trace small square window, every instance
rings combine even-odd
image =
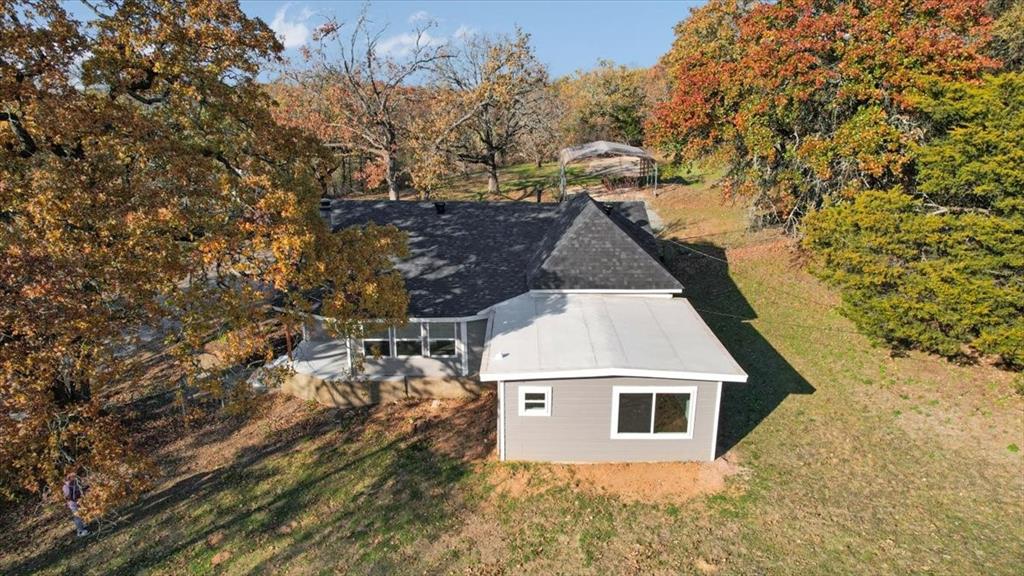
[[[519,386],[519,393],[518,414],[521,416],[550,416],[551,412],[551,386]]]

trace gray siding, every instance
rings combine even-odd
[[[585,378],[581,379],[548,380],[521,382],[505,382],[503,413],[504,421],[505,459],[512,460],[571,462],[686,461],[705,461],[712,458],[719,383],[645,378]],[[693,437],[689,439],[611,439],[612,393],[613,386],[675,386],[690,385],[697,387]],[[518,416],[518,390],[520,385],[551,386],[551,416]]]
[[[468,375],[474,376],[479,373],[483,353],[486,342],[487,319],[467,322],[467,336],[466,349],[468,353]]]

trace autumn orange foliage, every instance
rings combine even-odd
[[[79,468],[91,487],[82,506],[94,515],[128,500],[148,485],[153,469],[131,444],[131,432],[108,399],[113,386],[132,386],[136,377],[126,359],[138,343],[139,330],[165,326],[168,343],[183,363],[183,381],[162,383],[162,390],[206,390],[219,395],[238,391],[235,361],[269,356],[268,333],[272,318],[295,330],[300,314],[314,309],[338,317],[337,330],[357,330],[362,318],[404,318],[407,296],[389,258],[404,253],[404,237],[392,228],[373,227],[331,234],[318,215],[318,167],[330,161],[328,152],[307,135],[273,121],[269,97],[256,79],[264,65],[277,59],[281,46],[264,22],[246,17],[233,1],[126,0],[89,3],[95,11],[90,33],[55,0],[0,1],[0,439],[0,491],[6,496],[55,488],[67,469]],[[227,343],[224,367],[203,367],[197,358],[212,337]]]
[[[732,155],[734,189],[750,191],[765,218],[793,227],[805,213],[830,196],[904,182],[910,148],[924,139],[928,127],[918,102],[936,81],[976,78],[999,64],[984,52],[992,21],[986,15],[986,0],[782,0],[770,3],[747,0],[712,0],[677,27],[675,44],[662,63],[672,72],[672,96],[657,107],[648,124],[648,141],[665,148],[679,150],[690,159],[724,147]]]

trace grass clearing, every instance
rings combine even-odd
[[[547,162],[539,167],[532,163],[517,164],[499,169],[500,199],[516,201],[536,201],[536,192],[539,188],[542,192],[542,201],[548,202],[557,201],[559,192],[560,168],[558,162]],[[437,199],[456,200],[483,200],[492,199],[487,191],[488,181],[486,172],[476,171],[465,175],[457,175],[446,182],[432,197]],[[600,186],[600,178],[586,173],[585,165],[570,165],[566,171],[568,189],[590,186]]]
[[[719,448],[739,461],[745,472],[728,478],[724,490],[680,501],[639,502],[581,488],[578,477],[548,465],[493,462],[468,451],[476,439],[485,446],[493,419],[485,402],[433,415],[429,405],[340,412],[281,398],[250,422],[206,423],[187,433],[168,419],[170,441],[155,449],[168,477],[116,526],[84,541],[74,541],[65,509],[55,504],[27,517],[6,514],[0,573],[85,574],[401,573],[780,574],[857,573],[1018,574],[1024,557],[1024,408],[1008,374],[985,366],[958,366],[921,354],[896,359],[874,347],[835,311],[838,296],[804,272],[785,239],[770,231],[746,232],[743,205],[723,201],[714,183],[721,173],[709,172],[692,185],[668,184],[652,203],[678,245],[668,258],[703,317],[751,376],[749,383],[724,388]]]

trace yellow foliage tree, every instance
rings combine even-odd
[[[329,161],[326,151],[298,131],[277,125],[269,112],[270,99],[257,80],[262,65],[277,59],[282,48],[264,22],[246,17],[234,1],[112,0],[88,5],[95,11],[88,33],[56,0],[4,0],[0,6],[0,433],[0,490],[6,496],[53,487],[68,468],[79,468],[92,486],[83,505],[94,515],[129,499],[147,486],[152,469],[130,443],[131,432],[106,401],[113,385],[134,382],[125,359],[141,328],[167,324],[191,384],[226,393],[222,370],[204,375],[195,359],[209,338],[224,336],[228,361],[268,354],[267,321],[283,309],[286,325],[314,308],[338,318],[337,331],[358,331],[360,320],[404,318],[407,296],[389,258],[404,251],[404,238],[394,229],[372,227],[331,234],[318,215],[315,165]]]

